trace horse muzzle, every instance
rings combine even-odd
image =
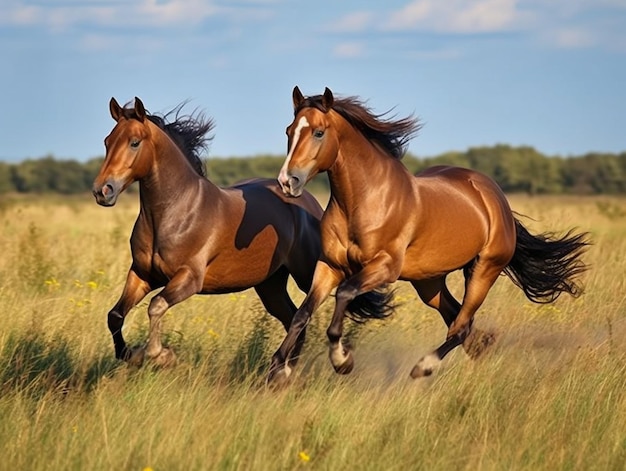
[[[101,185],[99,184],[94,184],[92,191],[97,203],[102,206],[111,206],[115,205],[118,197],[122,190],[122,186],[112,180],[110,180]]]
[[[306,175],[302,174],[299,172],[281,172],[278,177],[278,181],[284,194],[291,197],[298,197],[302,195],[306,181],[307,183]]]

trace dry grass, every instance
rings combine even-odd
[[[265,390],[264,380],[269,358],[282,339],[281,326],[264,312],[253,291],[229,295],[195,297],[172,309],[166,316],[167,342],[176,349],[180,362],[171,370],[132,370],[114,360],[105,315],[119,296],[130,258],[127,240],[137,211],[136,195],[124,195],[115,209],[98,208],[89,198],[17,199],[0,203],[0,294],[4,311],[0,340],[0,454],[3,469],[245,470],[340,469],[348,470],[465,469],[497,470],[578,469],[622,470],[626,465],[626,349],[622,340],[626,331],[626,201],[612,198],[510,197],[514,209],[535,219],[526,221],[535,230],[563,230],[575,226],[592,233],[594,243],[585,260],[593,267],[585,277],[586,292],[578,299],[563,298],[548,306],[533,305],[504,277],[496,283],[477,318],[476,326],[496,332],[497,342],[483,358],[471,362],[462,351],[453,351],[433,377],[413,382],[407,375],[416,360],[441,342],[446,332],[438,314],[422,305],[408,284],[397,284],[400,309],[389,321],[346,326],[355,348],[355,372],[345,377],[335,375],[328,362],[324,332],[330,316],[330,302],[316,313],[292,387],[279,392]],[[125,333],[131,343],[143,343],[147,330],[146,300],[128,316]],[[452,277],[454,292],[460,292],[459,277]]]

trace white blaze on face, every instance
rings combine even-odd
[[[280,181],[287,181],[287,172],[288,166],[293,155],[295,149],[298,143],[301,133],[303,129],[310,126],[308,121],[304,115],[299,120],[293,135],[292,143],[285,161],[280,171],[279,176]]]

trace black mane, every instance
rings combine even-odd
[[[154,124],[166,133],[180,149],[194,169],[201,176],[206,177],[206,169],[204,161],[200,155],[204,152],[208,152],[208,148],[213,136],[208,134],[215,126],[213,120],[207,117],[201,112],[194,112],[188,115],[181,115],[182,109],[187,102],[183,102],[170,111],[164,114],[152,114],[146,111],[146,117]],[[127,117],[134,117],[134,110],[126,106]],[[174,120],[170,122],[167,117],[174,115]]]
[[[399,160],[404,156],[408,143],[417,133],[421,127],[419,120],[411,115],[401,119],[383,119],[391,112],[389,111],[376,115],[365,103],[357,97],[335,97],[331,108],[338,113],[369,140],[377,144],[381,149],[394,158]],[[313,107],[323,112],[329,111],[323,105],[322,95],[307,97],[295,111],[296,115],[302,108]]]

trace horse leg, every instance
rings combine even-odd
[[[439,312],[447,326],[449,328],[456,319],[461,309],[461,305],[449,291],[446,285],[446,276],[438,278],[414,281],[411,282],[423,302],[430,307],[434,308]],[[470,336],[463,343],[463,347],[468,356],[473,359],[477,358],[487,346],[491,345],[494,341],[494,337],[492,333],[483,331],[473,327]],[[463,270],[466,278],[466,283],[469,278],[470,270]]]
[[[289,296],[287,289],[287,285],[289,273],[283,266],[276,273],[255,287],[255,289],[265,308],[269,313],[281,322],[286,332],[288,332],[297,308]],[[305,339],[306,328],[304,328],[297,339],[296,343],[287,361],[294,365],[296,364]]]
[[[122,329],[126,315],[140,301],[144,298],[151,289],[150,285],[146,281],[142,279],[131,269],[128,274],[121,297],[108,314],[107,323],[113,339],[116,358],[122,360],[129,360],[131,356],[131,352],[128,348],[122,334]]]
[[[445,281],[445,276],[437,278],[422,280],[412,281],[411,284],[417,292],[421,300],[428,306],[437,310],[448,327],[454,322],[461,308],[461,304],[456,300],[448,290]]]
[[[463,344],[470,334],[474,315],[483,302],[488,292],[504,267],[500,264],[492,263],[480,257],[476,262],[466,283],[466,289],[460,311],[449,327],[446,341],[433,352],[420,359],[411,372],[413,378],[428,376],[447,354],[459,345]]]
[[[359,281],[352,281],[353,277],[340,285],[337,289],[335,306],[331,322],[327,330],[327,336],[329,340],[329,358],[332,365],[336,372],[340,374],[348,374],[354,369],[354,361],[351,349],[343,344],[341,338],[343,334],[343,323],[347,306],[358,294],[358,289],[355,285]]]
[[[178,270],[162,291],[153,297],[149,305],[148,312],[150,324],[149,327],[149,335],[147,345],[143,348],[133,352],[133,358],[138,365],[143,362],[144,356],[153,361],[159,366],[171,366],[175,361],[175,355],[172,349],[163,346],[161,342],[161,325],[162,317],[169,308],[197,293],[201,290],[202,284],[202,274],[199,275],[187,267]]]
[[[317,263],[311,288],[300,307],[296,312],[294,316],[285,338],[279,348],[272,357],[268,378],[268,383],[278,387],[282,386],[287,380],[291,373],[291,369],[288,364],[288,359],[293,356],[292,353],[297,343],[298,339],[308,324],[313,313],[319,306],[330,294],[332,290],[339,282],[341,275],[321,260]]]
[[[336,296],[336,303],[331,322],[327,330],[327,336],[329,340],[329,358],[336,372],[342,374],[347,374],[351,372],[354,366],[353,356],[350,348],[346,347],[341,340],[343,332],[343,323],[346,310],[350,302],[360,295],[376,289],[397,279],[397,275],[393,271],[394,264],[390,255],[382,254],[372,260],[359,272],[343,282],[337,289]]]

